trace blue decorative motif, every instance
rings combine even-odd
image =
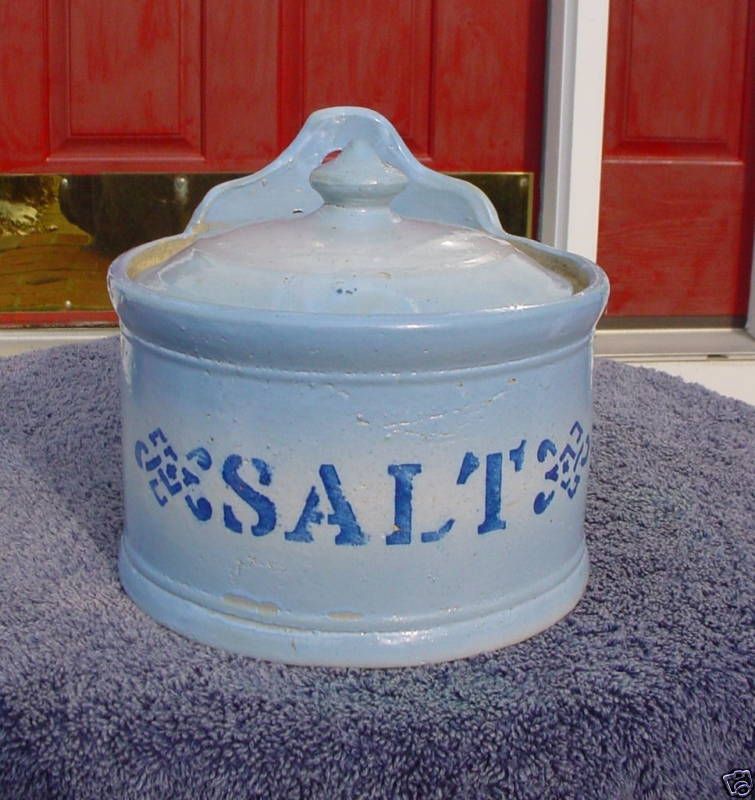
[[[180,457],[160,427],[156,428],[144,440],[138,440],[133,448],[136,465],[148,475],[148,487],[158,505],[165,508],[173,498],[181,497],[197,521],[208,522],[213,516],[213,504],[201,493],[203,477],[213,468],[213,459],[206,447],[198,446]],[[227,531],[239,535],[249,532],[257,538],[274,533],[279,523],[275,502],[262,491],[273,485],[273,467],[258,457],[246,458],[234,453],[227,456],[220,466],[220,476],[229,492],[222,505],[222,524]],[[315,485],[310,488],[295,526],[282,534],[285,541],[307,544],[316,541],[313,529],[326,523],[338,529],[333,539],[336,545],[361,546],[369,540],[344,492],[340,477],[334,464],[320,464],[318,474],[324,496]],[[505,486],[526,467],[527,440],[523,438],[515,448],[484,454],[484,478],[473,478],[483,462],[478,454],[468,450],[463,456],[456,481],[457,486],[470,486],[484,493],[483,518],[476,530],[479,535],[505,531],[508,523],[502,516]],[[533,499],[533,512],[540,516],[550,507],[560,490],[571,500],[576,495],[589,459],[591,439],[578,420],[570,428],[567,441],[561,448],[550,438],[542,439],[535,451],[536,463],[542,467],[545,486]],[[413,507],[415,479],[421,484],[422,465],[418,463],[388,464],[387,472],[394,484],[394,528],[383,537],[386,545],[411,545],[415,540],[413,529]],[[423,544],[439,542],[454,528],[455,518],[449,518],[436,529],[422,532],[417,539]],[[329,514],[320,508],[323,498],[330,505]],[[251,521],[243,522],[250,511],[254,514]],[[247,470],[246,477],[241,474],[242,468]]]
[[[585,435],[582,425],[576,420],[569,431],[569,440],[560,452],[554,442],[547,438],[541,441],[537,451],[537,461],[548,465],[544,475],[545,480],[554,483],[566,492],[570,500],[574,497],[581,482],[581,475],[589,460],[590,444],[590,435]],[[556,491],[554,487],[547,491],[541,491],[536,496],[532,508],[536,514],[543,514],[555,497]]]
[[[208,472],[213,462],[209,452],[203,447],[193,448],[180,463],[179,458],[160,427],[148,434],[149,445],[139,439],[136,443],[134,450],[137,465],[148,473],[156,473],[156,477],[151,477],[148,485],[159,506],[165,506],[172,497],[184,493],[184,501],[197,520],[204,522],[212,518],[212,506],[205,497],[196,496],[196,489],[201,483],[199,476],[189,467],[195,465],[201,471]]]

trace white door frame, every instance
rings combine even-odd
[[[545,139],[543,165],[540,231],[543,242],[595,260],[597,251],[608,30],[609,0],[549,0],[546,69]]]
[[[543,242],[596,260],[597,251],[608,31],[609,0],[549,0],[546,75],[545,127],[541,203],[540,235]],[[755,338],[755,246],[754,242],[748,316],[745,330]]]
[[[755,238],[754,236],[753,247],[753,252],[751,270],[750,293],[749,297],[748,314],[745,329],[755,339]]]
[[[595,259],[597,251],[609,10],[609,0],[549,0],[547,42],[545,124],[540,231],[542,242]],[[0,331],[0,356],[24,350],[97,338],[115,331],[91,328],[77,330],[69,329]],[[747,331],[755,338],[755,260],[754,256]],[[734,345],[742,348],[739,339]]]

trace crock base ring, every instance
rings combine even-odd
[[[587,583],[589,563],[585,546],[573,570],[559,583],[536,597],[518,605],[475,618],[457,621],[423,630],[358,632],[309,630],[265,624],[210,609],[165,590],[144,575],[134,564],[122,542],[119,555],[119,575],[125,591],[142,610],[157,621],[188,638],[229,651],[262,659],[296,665],[381,668],[419,665],[454,660],[498,649],[526,639],[546,629],[563,617],[576,606],[583,594]]]

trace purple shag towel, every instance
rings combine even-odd
[[[587,532],[593,570],[585,597],[573,613],[544,633],[502,651],[444,665],[380,671],[292,667],[236,656],[193,643],[153,622],[135,607],[119,586],[115,560],[122,519],[116,341],[95,342],[0,360],[0,798],[204,798],[423,798],[627,798],[727,798],[722,774],[755,767],[755,587],[755,408],[657,372],[606,361],[596,362],[594,459],[588,499]]]

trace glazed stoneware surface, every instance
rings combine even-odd
[[[592,335],[609,293],[605,274],[590,261],[504,234],[487,200],[471,185],[428,171],[413,158],[388,121],[371,110],[344,108],[316,112],[287,151],[261,173],[218,187],[208,195],[184,234],[124,253],[111,267],[108,283],[122,326],[123,430],[126,519],[119,567],[125,589],[144,610],[166,625],[203,642],[263,658],[306,664],[396,666],[462,657],[520,640],[547,627],[570,610],[584,591],[588,567],[583,531],[585,488],[590,458]],[[334,149],[342,155],[320,167]]]

